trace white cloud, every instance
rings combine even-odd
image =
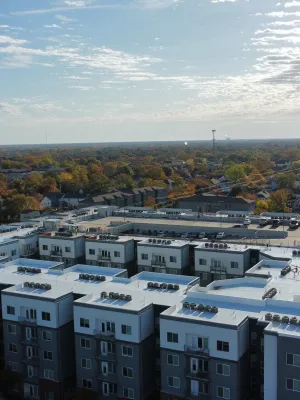
[[[11,56],[5,57],[1,60],[0,65],[0,69],[12,69],[27,68],[31,66],[32,62],[32,57],[29,55],[16,54]]]
[[[48,29],[52,28],[57,29],[61,29],[61,26],[60,26],[56,24],[51,24],[53,25],[44,25],[44,28],[50,28]]]
[[[300,1],[288,1],[286,2],[285,2],[284,6],[285,8],[296,7],[300,7]]]
[[[27,41],[23,39],[17,39],[7,36],[1,36],[0,34],[0,44],[20,45],[25,44]]]
[[[69,18],[63,15],[57,14],[59,15],[57,15],[54,17],[64,23],[72,22],[76,21],[76,20]]]
[[[88,86],[82,86],[77,85],[73,86],[69,86],[68,88],[75,89],[82,91],[89,91],[93,89],[92,87]]]
[[[139,7],[145,8],[148,9],[160,9],[167,8],[172,6],[176,6],[183,2],[185,0],[136,0],[135,4]]]
[[[39,103],[35,104],[30,104],[28,107],[31,109],[43,112],[47,112],[60,111],[65,110],[64,108],[56,105],[52,103],[47,103],[41,104],[43,103]]]
[[[220,3],[231,2],[232,3],[237,1],[239,0],[211,0],[211,3]]]

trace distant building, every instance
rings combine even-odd
[[[291,162],[289,160],[283,159],[279,159],[281,160],[276,161],[276,163],[275,163],[277,168],[282,168],[287,167],[291,165]]]
[[[202,213],[214,213],[221,210],[248,211],[252,211],[255,207],[255,201],[242,198],[235,197],[229,196],[219,196],[207,193],[202,194],[198,194],[191,197],[180,200],[178,206],[179,208],[192,209],[192,211]]]
[[[40,211],[38,210],[24,210],[20,215],[20,220],[21,222],[25,222],[32,219],[32,218],[36,218],[40,217]]]
[[[41,206],[44,207],[55,207],[59,206],[60,199],[63,197],[63,194],[58,192],[51,192],[46,194],[40,203]]]

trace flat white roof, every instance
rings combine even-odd
[[[0,234],[0,245],[7,242],[14,240],[18,240],[21,237],[26,237],[26,236],[36,232],[36,227],[32,228],[30,228],[16,229],[9,232],[1,233]]]
[[[138,247],[139,246],[145,245],[155,247],[165,246],[169,247],[178,248],[186,246],[189,242],[181,240],[177,240],[160,238],[144,238],[138,243]],[[155,243],[153,241],[154,239]]]

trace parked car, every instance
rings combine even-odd
[[[233,228],[243,228],[244,227],[243,224],[237,224],[233,225]]]
[[[271,221],[269,219],[265,217],[261,217],[259,221],[259,225],[261,226],[265,226],[269,224],[268,223]]]
[[[216,239],[224,239],[226,236],[225,232],[219,232],[218,234],[217,232]]]
[[[159,237],[163,237],[164,236],[164,232],[163,231],[159,231],[158,234]]]
[[[198,234],[198,238],[200,239],[204,239],[206,237],[206,233],[205,232],[201,232]]]
[[[290,220],[289,224],[289,228],[292,229],[297,229],[299,226],[299,221],[294,218]]]
[[[272,227],[278,227],[280,224],[280,219],[278,218],[274,218],[273,220],[272,218],[271,224],[272,222]]]
[[[181,236],[181,238],[185,239],[188,238],[188,233],[182,233]]]
[[[249,218],[245,218],[243,224],[246,225],[250,225],[251,224],[251,220]]]

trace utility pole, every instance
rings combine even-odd
[[[213,149],[212,147],[213,153],[213,161],[215,165],[216,161],[216,144],[215,135],[216,131],[214,128],[212,131],[213,140],[212,138],[212,143]]]

